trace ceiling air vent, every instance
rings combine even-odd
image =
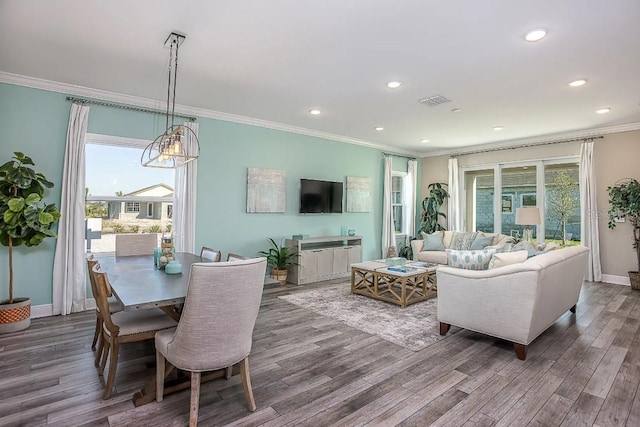
[[[433,95],[420,100],[419,99],[419,103],[429,106],[434,106],[445,103],[450,102],[451,102],[451,100],[443,96],[439,95]]]

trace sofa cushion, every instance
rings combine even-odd
[[[423,262],[441,264],[446,265],[448,260],[447,255],[445,251],[422,251],[417,254],[417,260]]]
[[[424,241],[424,245],[423,250],[426,251],[444,251],[445,249],[443,242],[444,232],[438,231],[431,234],[427,234],[423,232],[421,232]]]
[[[487,270],[489,267],[489,263],[492,257],[495,253],[495,249],[469,250],[462,250],[446,249],[447,257],[447,263],[449,267],[460,268],[470,270]]]
[[[499,253],[495,253],[491,258],[488,269],[492,269],[501,267],[512,264],[521,263],[527,260],[528,256],[528,252],[525,250],[519,250],[521,251]]]
[[[470,250],[472,244],[478,234],[477,232],[454,232],[451,243],[449,248],[455,250]]]
[[[479,250],[483,249],[491,244],[493,240],[493,236],[484,236],[480,234],[478,234],[474,240],[470,247],[470,250]]]

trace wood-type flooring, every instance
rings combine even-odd
[[[529,347],[526,361],[516,360],[511,343],[457,328],[444,339],[416,353],[323,316],[285,302],[277,296],[326,285],[326,283],[265,290],[255,330],[250,363],[251,377],[258,411],[248,412],[239,376],[212,381],[202,385],[199,416],[200,426],[396,426],[640,426],[640,293],[626,286],[585,282],[575,316],[567,312]],[[0,337],[0,426],[179,426],[188,424],[189,390],[167,396],[163,402],[134,407],[131,396],[155,373],[153,342],[129,345],[122,348],[113,398],[102,401],[103,381],[94,367],[91,345],[95,317],[92,311],[72,315],[35,319],[28,330]]]

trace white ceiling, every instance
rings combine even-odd
[[[171,31],[186,33],[186,40],[180,49],[177,97],[178,104],[293,126],[346,139],[369,142],[386,149],[426,154],[484,143],[566,134],[576,131],[640,124],[640,0],[540,0],[532,1],[480,0],[258,0],[178,1],[156,0],[68,0],[62,1],[0,0],[0,71],[157,100],[166,100],[168,50],[163,43]],[[540,26],[548,29],[548,36],[536,44],[523,41],[523,33]],[[423,106],[418,100],[437,93],[453,101],[434,107]],[[584,77],[589,82],[581,88],[570,88],[567,82]],[[385,86],[390,79],[404,82],[395,91]],[[610,114],[595,114],[596,108],[611,107]],[[323,113],[314,117],[307,112],[315,107]],[[492,130],[497,125],[505,126],[502,132]]]

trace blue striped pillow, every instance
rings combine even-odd
[[[496,249],[468,250],[458,250],[446,249],[448,264],[451,267],[472,270],[487,270],[489,267],[489,263],[493,254],[496,253]]]

